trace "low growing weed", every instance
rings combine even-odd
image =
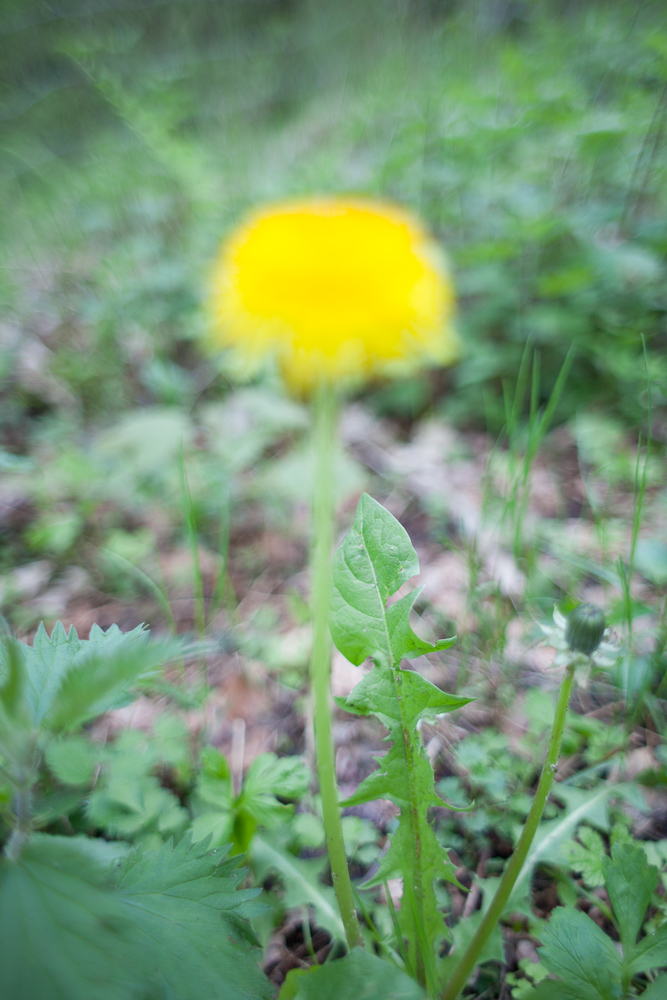
[[[144,631],[94,630],[85,642],[58,624],[51,637],[41,628],[32,647],[5,637],[0,688],[5,846],[0,876],[4,986],[18,996],[19,982],[35,997],[52,997],[56,988],[75,996],[167,996],[271,997],[275,991],[259,970],[260,952],[249,919],[258,919],[256,890],[239,889],[241,852],[248,849],[255,880],[278,876],[285,886],[287,905],[313,911],[319,923],[341,944],[346,937],[332,890],[322,883],[323,858],[301,859],[293,849],[321,842],[321,822],[301,812],[295,820],[288,801],[305,798],[310,776],[301,758],[258,757],[236,789],[229,763],[217,748],[203,746],[199,759],[182,721],[162,715],[151,735],[131,729],[102,744],[84,728],[103,711],[125,703],[157,680],[164,658],[181,655],[173,646],[149,641]],[[363,889],[362,923],[365,946],[330,964],[331,974],[317,967],[288,975],[280,997],[338,996],[361,989],[368,998],[457,996],[450,986],[462,954],[474,946],[494,905],[485,887],[482,910],[449,929],[443,917],[441,886],[459,879],[431,819],[431,806],[443,806],[420,736],[421,722],[463,707],[470,699],[445,693],[400,661],[450,646],[452,639],[430,644],[417,636],[408,622],[416,591],[386,602],[418,569],[410,540],[398,521],[366,495],[333,563],[332,636],[342,652],[357,664],[370,656],[374,665],[340,707],[357,714],[377,716],[389,732],[390,748],[345,806],[388,797],[400,810],[384,853],[369,839],[365,865],[380,861]],[[565,863],[583,872],[588,897],[603,883],[609,896],[608,919],[620,936],[622,952],[590,916],[568,903],[532,930],[541,943],[538,965],[523,962],[524,978],[510,978],[516,1000],[569,997],[593,1000],[663,996],[667,947],[657,868],[622,826],[607,857],[602,838],[581,821],[599,822],[614,785],[593,793],[559,783],[557,797],[568,804],[564,814],[534,828],[535,841],[529,841],[494,919],[517,911],[530,914],[527,875],[539,864]],[[489,733],[479,742],[480,784],[497,796],[518,790],[503,783],[513,768]],[[585,666],[590,653],[570,649],[569,641],[589,649],[593,640],[558,625],[550,634],[569,675],[573,661]],[[398,876],[403,882],[403,901],[384,920],[370,890]],[[482,961],[500,957],[497,930],[475,953]],[[475,755],[462,744],[460,756],[475,788]],[[438,787],[453,794],[455,808],[470,807],[449,781]],[[580,618],[600,638],[598,613],[588,612]],[[535,815],[525,794],[514,815]],[[464,824],[475,819],[474,810],[455,814]],[[40,961],[25,980],[25,970],[39,950]],[[37,939],[52,941],[52,952],[38,949]],[[367,835],[347,830],[347,845]],[[554,774],[548,761],[540,786]]]

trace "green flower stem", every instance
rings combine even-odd
[[[559,694],[553,726],[545,761],[536,793],[522,832],[514,852],[505,870],[493,900],[470,944],[460,960],[441,995],[440,1000],[455,1000],[466,984],[492,931],[500,919],[524,864],[542,816],[556,771],[560,747],[572,685],[576,660],[582,657],[573,653],[573,658],[566,668]]]
[[[25,783],[15,789],[13,800],[13,806],[15,822],[15,827],[4,849],[5,856],[9,861],[17,862],[23,848],[29,839],[32,827],[32,792],[30,784]]]
[[[335,773],[335,754],[332,735],[332,707],[330,687],[331,659],[331,641],[328,622],[330,595],[330,561],[333,538],[335,433],[337,424],[337,401],[333,387],[321,383],[315,395],[314,408],[315,483],[313,501],[313,526],[314,532],[312,566],[313,646],[310,670],[314,709],[314,731],[318,776],[327,846],[334,887],[349,947],[364,946],[355,910],[353,892],[345,852]]]

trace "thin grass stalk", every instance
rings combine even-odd
[[[461,958],[441,995],[440,1000],[455,1000],[465,986],[479,959],[484,947],[503,912],[522,869],[541,819],[556,771],[561,741],[566,719],[566,714],[573,683],[575,661],[574,657],[566,667],[560,690],[549,744],[537,791],[516,848],[506,868],[491,904],[470,944]]]

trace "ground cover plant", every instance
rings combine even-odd
[[[9,207],[1,219],[6,311],[1,332],[2,396],[0,601],[7,621],[0,664],[1,996],[74,996],[407,997],[658,999],[665,994],[665,677],[666,668],[664,191],[665,25],[660,6],[465,5],[338,6],[326,15],[303,0],[294,4],[67,8],[50,20],[21,3],[9,10],[2,59],[7,104],[1,169]],[[462,355],[450,369],[420,367],[332,399],[299,377],[290,395],[270,362],[242,375],[238,357],[211,358],[200,338],[219,239],[259,204],[301,202],[323,192],[403,204],[448,251]],[[334,547],[331,685],[338,705],[331,716],[325,607],[329,554]],[[579,616],[598,639],[603,617],[610,630],[601,653],[573,630]],[[549,733],[555,716],[563,724],[557,768]],[[556,689],[578,661],[569,700]],[[309,527],[314,495],[317,546]]]

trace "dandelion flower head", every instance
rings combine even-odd
[[[423,366],[451,364],[458,357],[459,341],[452,323],[454,292],[440,248],[415,217],[397,206],[369,200],[325,197],[273,205],[250,214],[224,242],[214,267],[211,302],[213,318],[211,337],[216,346],[231,347],[246,369],[252,370],[268,355],[275,355],[289,387],[308,394],[320,381],[347,382],[378,376],[408,374]]]

